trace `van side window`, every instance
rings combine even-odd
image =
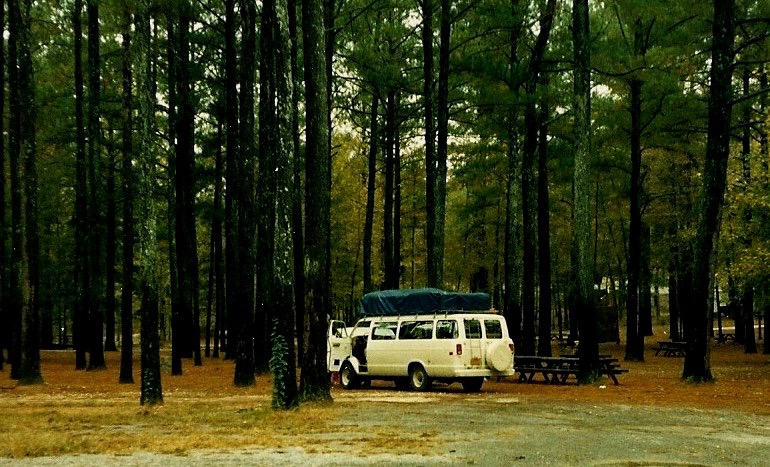
[[[402,321],[399,331],[399,339],[431,339],[433,332],[433,321]]]
[[[503,336],[501,322],[498,320],[484,320],[484,325],[487,339],[502,339]]]
[[[374,328],[372,334],[372,340],[395,340],[396,336],[395,332],[396,330],[396,323],[377,323]]]
[[[465,330],[465,334],[466,338],[471,339],[477,339],[481,338],[481,324],[479,320],[475,319],[465,319],[464,322]]]
[[[459,336],[457,322],[454,320],[439,320],[436,325],[436,339],[457,339]]]

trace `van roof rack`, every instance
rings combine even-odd
[[[440,314],[479,312],[491,312],[491,298],[489,294],[483,293],[472,293],[454,292],[433,288],[387,290],[369,293],[363,296],[359,308],[359,314],[364,317],[371,316],[433,315]]]

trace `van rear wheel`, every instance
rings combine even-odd
[[[484,381],[484,377],[470,377],[468,378],[464,378],[461,382],[464,391],[469,392],[476,392],[480,391]]]
[[[424,368],[423,369],[422,365],[416,364],[411,367],[409,373],[409,384],[411,388],[416,391],[424,391],[428,390],[431,386],[431,380]]]
[[[344,389],[352,389],[356,388],[360,384],[359,379],[351,363],[345,362],[342,367],[340,371],[340,383]]]

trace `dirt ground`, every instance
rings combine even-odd
[[[200,368],[186,361],[184,376],[169,377],[168,359],[164,357],[164,409],[170,417],[140,411],[138,385],[118,385],[119,354],[108,353],[108,370],[96,372],[74,371],[74,355],[68,351],[42,353],[44,386],[17,387],[4,370],[0,376],[0,465],[371,465],[766,465],[770,447],[770,357],[760,354],[748,355],[734,344],[715,344],[712,349],[713,384],[691,384],[681,381],[682,358],[656,356],[648,349],[645,362],[623,362],[624,347],[605,343],[600,352],[614,355],[629,372],[620,376],[620,386],[607,379],[592,385],[522,384],[512,379],[486,382],[480,393],[467,395],[458,385],[438,386],[428,393],[399,392],[390,383],[376,383],[370,388],[346,391],[335,385],[332,405],[305,404],[299,410],[277,414],[270,411],[270,380],[260,376],[255,387],[245,389],[232,387],[232,363],[208,358]],[[151,439],[172,440],[192,435],[194,441],[171,448],[158,447]],[[123,442],[93,440],[116,429],[116,418],[124,418],[119,427]],[[63,433],[46,444],[36,433],[46,429]],[[95,408],[103,414],[82,420],[75,414]],[[201,414],[183,419],[190,407],[200,407]],[[37,417],[49,417],[36,425]]]

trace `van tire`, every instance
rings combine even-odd
[[[486,356],[487,365],[497,371],[501,372],[509,370],[513,365],[513,359],[510,348],[506,342],[502,341],[493,342],[487,349]]]
[[[430,378],[425,370],[421,364],[415,364],[410,367],[409,374],[409,385],[412,390],[417,391],[424,391],[428,390],[431,386],[432,382]]]
[[[484,377],[469,377],[462,379],[461,383],[464,391],[467,392],[479,392],[484,382]]]
[[[340,383],[344,389],[353,389],[359,386],[360,382],[359,378],[354,369],[351,363],[346,361],[343,365],[340,371]]]

